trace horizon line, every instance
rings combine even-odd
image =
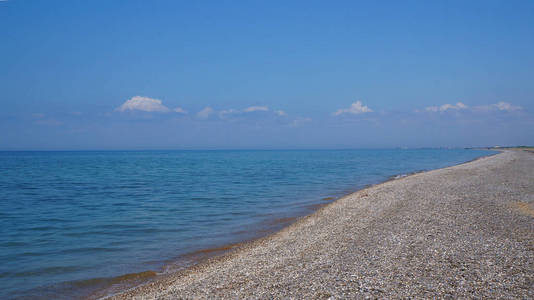
[[[147,148],[133,149],[10,149],[0,149],[0,152],[137,152],[160,151],[333,151],[337,150],[341,151],[346,150],[390,150],[394,149],[405,150],[434,149],[494,149],[520,147],[531,147],[533,146],[519,145],[513,146],[432,146],[410,147],[401,146],[389,147],[356,147],[324,148],[246,148],[171,148],[151,149]]]

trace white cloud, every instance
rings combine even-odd
[[[226,109],[228,110],[223,110],[219,112],[219,117],[224,118],[226,115],[239,113],[239,110],[231,109]]]
[[[178,113],[187,114],[187,110],[186,112],[183,108],[179,107],[175,107],[177,108],[173,109],[173,111]]]
[[[352,103],[350,107],[346,109],[341,109],[337,110],[334,114],[336,116],[346,113],[353,114],[360,114],[364,113],[373,112],[374,111],[367,106],[363,105],[361,101],[357,101],[353,103]]]
[[[223,118],[228,115],[235,114],[239,114],[255,112],[262,111],[269,111],[269,108],[266,106],[250,106],[252,107],[248,107],[241,110],[235,109],[231,109],[223,110],[219,112],[219,117]]]
[[[208,119],[211,115],[216,114],[222,119],[226,119],[232,116],[236,116],[254,112],[271,112],[279,116],[288,116],[285,112],[281,110],[272,111],[266,106],[252,106],[242,109],[228,109],[217,111],[208,106],[203,109],[196,114],[200,119]]]
[[[263,111],[268,111],[269,109],[268,107],[264,106],[253,106],[246,108],[242,111],[245,112]]]
[[[197,117],[201,118],[202,119],[206,119],[215,112],[214,111],[210,106],[206,107],[197,113]]]
[[[278,110],[274,112],[279,116],[287,116],[287,113],[285,111],[281,110]]]
[[[147,97],[135,96],[125,102],[119,107],[115,110],[123,112],[129,110],[136,110],[148,112],[169,112],[170,110],[166,106],[162,105],[162,101],[160,100]]]
[[[444,104],[438,107],[439,106],[434,106],[426,107],[425,110],[431,112],[443,112],[449,110],[461,110],[466,109],[469,107],[468,106],[461,102],[457,102],[455,105],[449,104]]]
[[[464,110],[468,110],[476,112],[504,111],[509,112],[521,110],[524,109],[520,106],[515,106],[510,103],[502,101],[494,104],[483,105],[471,107],[471,108],[462,102],[458,102],[454,105],[450,104],[444,104],[440,106],[434,106],[426,107],[423,111],[432,112],[443,112],[451,110],[457,110],[455,111]],[[415,110],[415,112],[422,112],[419,110]]]
[[[474,107],[475,110],[480,111],[491,111],[493,110],[504,111],[508,112],[521,110],[524,109],[520,106],[515,106],[507,102],[502,101],[494,104],[478,106]]]

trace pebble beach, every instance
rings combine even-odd
[[[344,197],[321,208],[313,214],[302,218],[278,232],[261,239],[241,245],[222,255],[205,260],[194,266],[178,272],[159,276],[145,284],[105,298],[110,299],[178,299],[183,298],[280,299],[367,298],[534,298],[534,154],[526,151],[507,150],[495,155],[485,157],[460,165],[416,174],[375,185]]]

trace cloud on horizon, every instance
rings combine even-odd
[[[461,102],[458,102],[454,105],[450,104],[444,104],[440,106],[430,106],[425,108],[425,111],[434,112],[444,112],[448,110],[461,110],[466,109],[469,107],[468,106]]]
[[[187,114],[187,111],[180,107],[176,107],[173,111],[178,113]]]
[[[265,106],[251,106],[240,110],[238,109],[230,109],[222,110],[218,113],[220,118],[225,118],[226,116],[233,115],[249,113],[256,112],[268,112],[270,111],[269,107]],[[284,111],[278,110],[279,111],[274,111],[275,114],[280,116],[285,115],[286,115]]]
[[[210,117],[215,111],[210,107],[209,106],[196,113],[197,117],[198,117],[202,119],[206,119]]]
[[[278,110],[274,112],[279,116],[287,116],[287,113],[285,111],[281,110]]]
[[[422,111],[431,112],[438,112],[455,111],[466,110],[478,112],[502,111],[507,112],[518,111],[524,109],[520,106],[516,106],[511,104],[507,102],[502,101],[497,103],[493,104],[474,106],[475,107],[470,107],[465,104],[461,102],[457,102],[455,105],[451,104],[444,104],[440,106],[431,106],[427,107]],[[423,112],[420,110],[415,110],[415,112]]]
[[[119,107],[115,110],[122,112],[129,110],[132,111],[136,110],[140,111],[151,112],[169,112],[170,110],[169,108],[163,105],[161,100],[140,96],[134,96],[126,101]]]
[[[335,113],[334,111],[334,116],[338,116],[344,114],[355,114],[353,115],[359,114],[372,112],[374,111],[367,106],[363,105],[361,101],[357,101],[353,103],[352,103],[350,107],[346,109],[338,109]]]
[[[115,109],[115,111],[123,112],[128,111],[160,112],[165,113],[170,112],[174,112],[183,114],[187,114],[187,111],[180,107],[177,107],[171,110],[167,106],[163,105],[161,100],[148,97],[140,96],[134,96],[126,101],[120,106]]]
[[[311,119],[302,117],[287,119],[288,115],[285,111],[272,109],[264,105],[248,106],[241,109],[233,109],[215,110],[210,106],[206,106],[195,114],[197,118],[203,120],[215,117],[227,121],[248,120],[260,118],[263,122],[270,117],[279,118],[284,118],[287,126],[295,127],[299,127],[306,123],[310,123]],[[429,106],[421,110],[416,109],[411,112],[420,113],[426,112],[431,114],[438,113],[450,113],[455,112],[456,117],[460,116],[459,112],[473,113],[514,112],[523,110],[522,106],[517,106],[507,102],[502,101],[493,104],[470,106],[462,102],[456,102],[456,104],[445,103],[441,105]],[[134,96],[126,101],[119,107],[114,110],[119,112],[134,111],[169,113],[175,113],[184,115],[189,114],[183,107],[176,107],[172,109],[164,105],[161,100],[142,96]],[[334,116],[351,115],[360,115],[373,112],[375,111],[364,104],[359,100],[352,103],[348,108],[339,109],[330,115]],[[33,118],[42,118],[42,114],[34,114]],[[387,110],[380,115],[388,114]],[[470,118],[476,118],[473,114]]]
[[[247,108],[246,108],[242,111],[245,112],[263,111],[269,111],[269,108],[266,106],[252,106]]]
[[[474,107],[475,112],[476,111],[504,111],[509,112],[522,110],[523,108],[520,106],[515,106],[507,102],[502,101],[494,104],[478,106]]]

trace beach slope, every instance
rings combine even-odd
[[[437,296],[459,298],[534,298],[534,154],[523,151],[506,151],[499,154],[457,166],[421,173],[373,186],[342,198],[270,236],[244,245],[233,252],[211,259],[184,271],[163,276],[149,283],[112,297],[116,299],[239,298],[362,298],[367,296],[392,298],[409,297],[428,298]]]

